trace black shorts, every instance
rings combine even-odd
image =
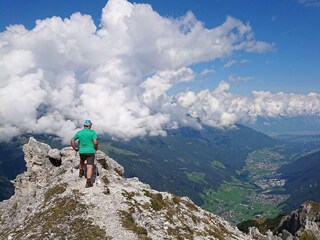
[[[93,153],[83,153],[81,154],[80,155],[80,160],[83,161],[87,160],[87,164],[89,165],[93,165],[94,163],[95,154]]]

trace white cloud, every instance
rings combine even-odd
[[[297,2],[306,6],[311,7],[320,7],[320,1],[318,0],[297,0]]]
[[[209,68],[205,68],[205,69],[201,71],[200,76],[202,79],[206,78],[208,75],[216,73],[216,70],[213,68],[207,69]]]
[[[230,68],[232,66],[236,64],[243,64],[248,62],[248,60],[244,59],[245,60],[240,60],[240,61],[232,59],[233,60],[228,61],[226,64],[225,63],[223,67],[226,68]]]
[[[245,82],[249,81],[253,79],[253,77],[249,76],[232,75],[231,75],[229,76],[228,77],[228,82],[232,83],[236,83]]]
[[[7,75],[11,76],[12,75],[20,75],[25,73],[32,68],[35,64],[34,60],[33,55],[30,51],[22,50],[14,50],[6,54],[4,54],[1,60],[1,64]]]
[[[272,116],[284,114],[318,114],[319,104],[319,96],[315,93],[305,96],[254,92],[252,98],[237,96],[229,92],[230,84],[222,81],[214,91],[204,90],[197,93],[192,91],[182,92],[172,96],[167,95],[167,91],[179,83],[193,81],[195,74],[190,66],[197,63],[227,57],[238,51],[261,52],[273,50],[273,45],[265,42],[256,41],[250,25],[229,16],[223,24],[209,30],[190,12],[178,19],[162,17],[147,4],[132,4],[124,0],[109,0],[102,12],[101,23],[97,28],[90,16],[77,13],[65,19],[54,17],[36,21],[34,29],[28,30],[21,25],[13,25],[0,34],[0,140],[5,141],[24,132],[57,134],[67,143],[84,119],[91,119],[99,134],[107,133],[117,137],[129,138],[146,134],[155,135],[165,135],[165,129],[186,126],[200,127],[198,122],[189,116],[200,117],[204,123],[217,127],[231,125],[238,120],[253,119],[260,115]]]
[[[160,71],[151,77],[147,78],[141,85],[144,90],[143,96],[143,100],[148,106],[155,104],[159,105],[164,103],[168,101],[168,97],[166,93],[171,87],[180,82],[189,82],[194,78],[194,74],[192,70],[188,68],[183,68],[173,71]],[[161,97],[165,102],[159,102]]]
[[[311,93],[307,95],[304,95],[280,93],[273,94],[269,92],[253,92],[251,97],[240,96],[233,94],[228,91],[230,86],[227,82],[221,82],[214,91],[204,90],[196,94],[190,91],[177,95],[177,102],[186,108],[193,117],[200,117],[204,123],[208,124],[215,127],[223,127],[232,125],[238,121],[254,121],[258,116],[269,117],[289,116],[310,115],[319,115],[320,95],[316,93]]]

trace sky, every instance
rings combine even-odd
[[[201,128],[198,119],[204,124],[220,128],[231,127],[238,122],[254,123],[257,118],[270,118],[307,116],[320,117],[320,0],[270,0],[266,1],[232,0],[179,0],[163,1],[147,0],[143,1],[111,0],[46,0],[0,0],[0,141],[8,141],[24,133],[55,134],[67,143],[76,130],[80,129],[84,120],[89,118],[93,123],[93,127],[100,134],[105,134],[124,139],[147,135],[166,135],[166,129],[188,126]]]

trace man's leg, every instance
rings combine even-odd
[[[92,173],[93,165],[91,165],[87,164],[87,179],[91,179],[92,175]]]
[[[84,166],[85,156],[82,154],[80,154],[80,158],[79,169],[79,176],[81,179],[84,175]]]
[[[92,179],[91,180],[92,176],[92,168],[93,170],[94,159],[95,155],[94,154],[90,154],[87,158],[87,171],[86,175],[87,179],[86,187],[91,187],[93,186]]]
[[[79,168],[80,170],[84,170],[84,160],[81,159],[80,161]]]

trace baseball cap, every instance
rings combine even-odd
[[[89,120],[85,120],[83,125],[86,126],[91,126],[92,124],[93,123]]]

